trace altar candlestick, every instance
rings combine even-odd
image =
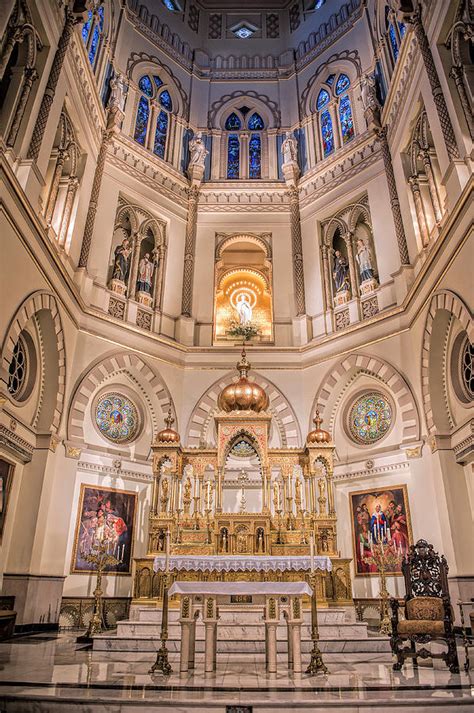
[[[180,480],[178,484],[178,497],[177,510],[181,509],[181,505],[182,489],[182,481]]]
[[[310,540],[310,565],[311,571],[313,574],[314,570],[314,552],[315,546],[314,537],[314,533],[311,533]]]

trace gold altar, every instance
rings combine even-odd
[[[341,558],[337,548],[337,517],[334,500],[333,471],[334,446],[328,433],[322,429],[318,412],[314,420],[315,429],[308,434],[304,449],[269,448],[271,417],[268,395],[260,386],[248,379],[249,364],[244,349],[238,366],[239,378],[222,391],[218,400],[219,412],[214,416],[217,433],[217,448],[187,449],[181,446],[179,434],[172,429],[173,419],[168,415],[167,428],[159,432],[152,446],[154,483],[149,520],[147,557],[134,559],[134,603],[154,602],[162,594],[162,573],[153,571],[154,557],[165,552],[167,535],[170,539],[171,554],[196,555],[253,555],[324,555],[330,557],[333,568],[331,573],[317,572],[317,597],[322,606],[352,605],[352,591],[348,559]],[[294,581],[309,577],[309,569],[306,574],[294,571],[274,572],[171,572],[171,578],[190,581],[203,578],[209,581]],[[246,497],[252,500],[249,508]],[[248,467],[239,469],[241,463]]]

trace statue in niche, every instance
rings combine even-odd
[[[273,500],[274,508],[275,512],[277,512],[281,509],[280,496],[280,485],[278,481],[274,481],[273,488]]]
[[[286,164],[297,163],[297,140],[291,132],[286,132],[285,138],[281,146],[281,152],[283,156],[283,163]]]
[[[247,552],[247,536],[245,532],[241,531],[237,533],[236,540],[236,545],[237,553],[239,554],[243,554]]]
[[[165,547],[165,533],[163,529],[160,529],[158,536],[158,545],[157,549],[161,552],[164,551]]]
[[[256,552],[259,553],[264,553],[265,549],[264,535],[264,531],[263,528],[259,527],[258,529],[257,527],[256,544]]]
[[[295,483],[295,502],[297,510],[299,512],[302,508],[302,486],[300,478],[296,478]]]
[[[131,251],[130,242],[127,238],[122,241],[122,243],[115,248],[114,255],[114,265],[112,278],[127,284],[130,270]]]
[[[193,136],[189,143],[190,156],[189,167],[195,166],[204,167],[205,160],[209,152],[206,148],[205,144],[202,137],[202,132],[199,132]]]
[[[339,250],[335,250],[334,257],[334,265],[333,276],[336,288],[336,292],[341,292],[348,291],[350,286],[349,275],[349,267],[347,259],[344,256]]]
[[[167,508],[167,505],[169,497],[169,484],[167,479],[166,479],[162,481],[161,494],[161,506],[162,512],[165,512]]]
[[[250,304],[250,300],[249,296],[245,293],[240,293],[236,300],[236,308],[239,315],[239,320],[241,325],[245,325],[250,323],[252,319],[252,308]]]
[[[125,78],[119,71],[110,81],[110,86],[111,92],[108,104],[109,109],[117,108],[123,113],[125,104],[127,85]]]
[[[369,73],[362,78],[361,85],[361,97],[364,110],[365,111],[369,109],[374,110],[379,109],[379,103],[377,98],[376,83],[375,77],[373,73]]]
[[[360,278],[361,282],[374,279],[374,269],[372,263],[372,259],[368,245],[361,239],[357,239],[357,247],[356,258],[359,268]]]
[[[150,253],[147,252],[139,262],[138,269],[137,290],[149,294],[151,293],[153,276],[155,264],[150,259]]]
[[[228,552],[228,532],[227,528],[222,528],[220,536],[220,551],[226,553]]]

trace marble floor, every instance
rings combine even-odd
[[[418,713],[430,709],[439,713],[457,706],[457,713],[474,712],[474,672],[453,675],[437,661],[436,668],[426,663],[415,670],[408,662],[403,673],[393,672],[388,652],[328,653],[324,660],[330,671],[327,676],[289,675],[285,670],[285,656],[279,653],[279,672],[274,676],[264,671],[264,656],[258,653],[242,655],[223,653],[218,656],[218,671],[212,674],[204,674],[202,657],[198,656],[195,671],[189,674],[178,674],[178,654],[172,653],[169,658],[174,672],[166,678],[159,674],[152,677],[147,673],[155,657],[149,652],[95,652],[76,643],[75,633],[62,633],[57,635],[34,635],[0,643],[0,713],[142,713],[149,711],[160,713],[248,713],[246,708],[230,710],[228,706],[251,706],[255,712],[264,713],[281,710],[321,712],[329,708],[352,713],[373,708],[403,709],[404,713]]]

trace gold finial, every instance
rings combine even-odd
[[[320,417],[320,413],[318,408],[315,413],[315,417],[313,418],[313,422],[318,430],[319,429],[320,429],[321,424],[323,423],[323,419]]]
[[[246,377],[249,370],[251,369],[251,365],[246,356],[245,346],[243,346],[241,354],[241,358],[237,365],[237,369],[239,370],[241,377]]]

